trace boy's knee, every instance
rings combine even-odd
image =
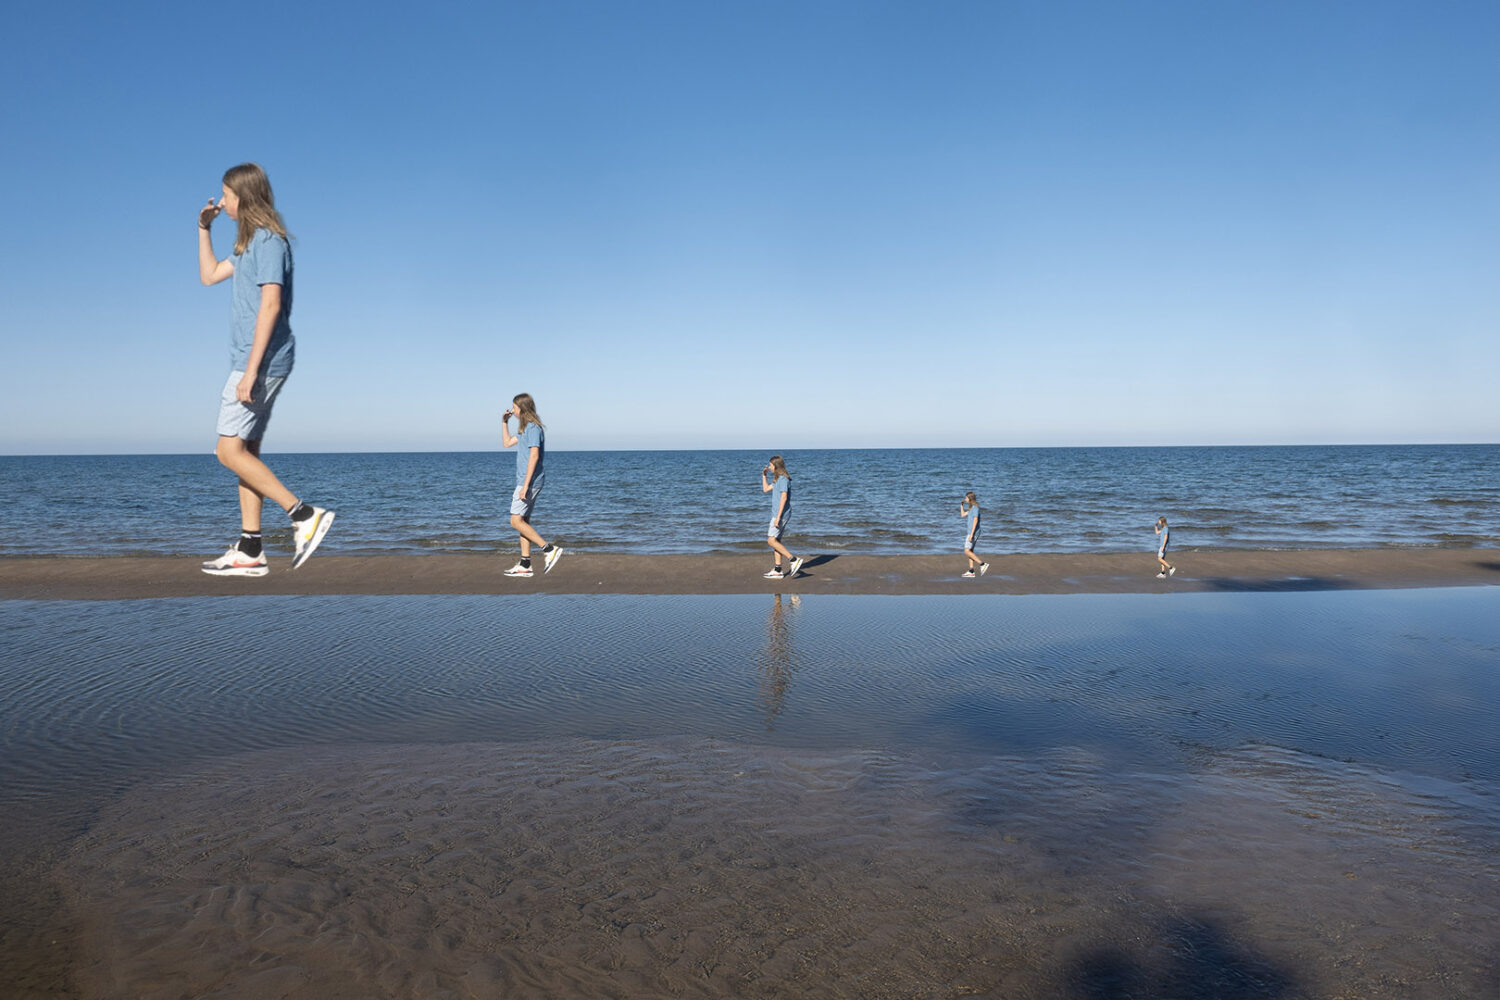
[[[512,527],[519,531],[526,522],[523,516],[518,514],[512,514],[510,518],[510,523]]]
[[[244,443],[239,437],[220,436],[216,448],[216,455],[221,464],[230,465],[235,458],[244,453],[245,449]]]

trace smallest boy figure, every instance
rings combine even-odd
[[[1169,541],[1169,531],[1167,519],[1162,515],[1157,521],[1155,527],[1155,533],[1160,536],[1160,541],[1157,556],[1161,569],[1156,575],[1160,580],[1175,574],[1175,568],[1164,558],[1167,550]]]
[[[981,520],[981,513],[975,492],[967,493],[960,505],[960,515],[968,519],[968,527],[964,547],[967,564],[967,570],[962,574],[962,578],[972,578],[984,575],[990,566],[976,554],[974,549],[979,537]]]

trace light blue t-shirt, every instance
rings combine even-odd
[[[281,310],[261,364],[260,375],[264,377],[285,377],[292,371],[295,354],[295,343],[289,323],[293,297],[293,262],[288,240],[264,228],[258,228],[244,251],[233,255],[232,300],[232,323],[230,349],[231,371],[244,371],[253,345],[256,321],[260,307],[261,285],[276,284],[281,286]]]
[[[970,506],[968,517],[971,526],[970,537],[977,539],[980,531],[981,516],[979,506],[976,504]]]
[[[771,491],[772,508],[771,515],[774,520],[779,514],[784,517],[789,516],[791,508],[791,490],[789,477],[779,475]],[[786,506],[783,512],[779,502],[783,493],[786,497]]]
[[[530,487],[534,490],[540,488],[544,479],[545,441],[544,429],[538,423],[530,422],[518,434],[519,443],[517,447],[516,484],[518,488],[525,482],[530,460],[530,450],[533,446],[538,449],[537,463]]]

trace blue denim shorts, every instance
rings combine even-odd
[[[525,497],[521,497],[519,484],[513,491],[510,511],[511,515],[519,515],[528,522],[534,511],[535,506],[542,487],[533,481],[531,491]]]
[[[257,380],[252,392],[253,403],[247,404],[241,403],[237,397],[237,387],[244,374],[241,370],[230,373],[222,391],[217,430],[218,435],[237,437],[247,441],[258,441],[263,437],[270,418],[274,402],[285,381],[285,376],[261,378]]]

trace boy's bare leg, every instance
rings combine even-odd
[[[511,515],[511,524],[520,536],[521,559],[529,558],[531,545],[534,544],[541,548],[545,548],[547,543],[522,515]]]
[[[265,496],[250,486],[241,478],[238,483],[238,494],[242,517],[242,530],[248,532],[259,532],[261,528],[261,521]],[[247,451],[258,458],[261,442],[257,440],[244,442]]]
[[[794,557],[786,547],[777,539],[768,537],[768,544],[776,554],[775,563],[778,567],[782,564],[783,556],[789,562],[793,561]]]
[[[260,441],[247,442],[237,437],[220,435],[215,452],[220,462],[240,478],[240,499],[243,526],[248,530],[258,530],[260,525],[260,506],[263,498],[270,498],[288,512],[297,506],[298,498],[287,489],[259,457]]]

